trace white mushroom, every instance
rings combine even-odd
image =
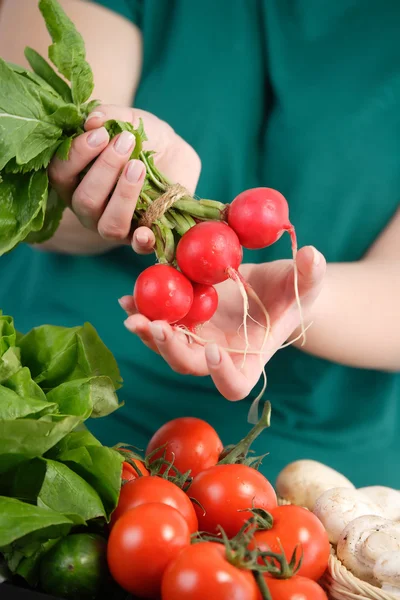
[[[339,559],[349,571],[359,578],[373,585],[380,587],[384,578],[387,577],[386,581],[390,584],[389,575],[383,574],[389,572],[389,567],[382,565],[376,573],[376,564],[383,554],[391,554],[400,551],[400,524],[377,516],[369,516],[357,517],[342,532],[339,538],[336,551]],[[397,572],[400,566],[400,562],[397,566]]]
[[[400,492],[391,488],[380,486],[373,486],[369,487],[365,487],[358,490],[368,497],[373,502],[382,508],[386,517],[391,520],[400,521]]]
[[[395,596],[400,598],[400,550],[392,551],[384,552],[377,560],[373,569],[373,575],[381,584],[382,589],[390,593]]]
[[[312,510],[316,501],[321,494],[329,489],[340,487],[354,489],[356,488],[347,478],[333,469],[321,463],[311,460],[300,460],[290,464],[282,470],[277,479],[276,484],[276,489],[279,496],[292,503]]]
[[[350,522],[359,517],[367,515],[372,515],[384,517],[382,509],[376,505],[360,492],[354,489],[342,488],[334,488],[323,493],[316,502],[313,511],[323,524],[328,534],[329,539],[332,544],[336,544],[342,532]]]

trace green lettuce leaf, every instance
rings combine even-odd
[[[67,160],[69,156],[69,154],[71,147],[73,141],[76,136],[75,135],[71,135],[63,140],[57,150],[57,157],[61,159],[62,160]]]
[[[93,75],[90,67],[86,60],[86,55],[84,42],[82,37],[76,29],[73,23],[67,16],[59,4],[54,0],[40,0],[39,4],[39,8],[45,20],[47,28],[54,43],[49,48],[49,58],[59,71],[62,74],[71,82],[72,97],[75,103],[79,105],[89,99],[93,90]]]
[[[98,494],[91,485],[66,465],[60,462],[42,458],[38,458],[21,464],[16,471],[12,488],[12,496],[29,503],[34,503],[41,507],[50,509],[66,516],[75,523],[84,523],[91,519],[106,517],[105,509]]]
[[[32,379],[29,369],[26,367],[21,367],[17,372],[12,374],[2,385],[12,390],[22,398],[26,397],[29,398],[33,398],[41,401],[46,402],[46,396],[42,389]]]
[[[67,465],[84,479],[89,482],[99,495],[107,512],[108,518],[117,506],[121,485],[121,478],[123,457],[113,449],[101,446],[88,445],[89,446],[72,449],[59,454],[57,460]]]
[[[55,89],[37,74],[20,66],[15,64],[16,63],[6,62],[7,66],[16,74],[23,78],[25,87],[26,86],[31,90],[34,95],[39,94],[39,96],[44,92],[51,95],[53,99],[53,102],[57,102],[57,106],[65,102]],[[34,85],[33,88],[30,86]]]
[[[74,103],[79,106],[85,103],[90,97],[94,88],[93,74],[90,65],[85,61],[81,61],[72,66],[71,87],[72,95]]]
[[[108,414],[118,407],[118,401],[111,380],[106,377],[94,377],[87,379],[76,380],[62,384],[50,391],[47,395],[47,402],[57,405],[59,414],[46,414],[37,419],[30,418],[8,419],[0,420],[0,473],[9,470],[24,460],[41,456],[54,446],[66,435],[91,416],[94,411],[95,416],[100,416],[100,408],[103,414]],[[27,399],[29,411],[33,403]]]
[[[16,342],[16,331],[14,325],[13,317],[0,314],[0,357],[11,347],[15,346]]]
[[[33,329],[19,340],[22,363],[30,368],[34,380],[45,390],[49,390],[64,382],[66,382],[98,375],[109,377],[113,383],[115,390],[121,386],[121,376],[116,362],[110,350],[104,345],[93,326],[87,323],[80,327],[68,328],[46,325]]]
[[[10,347],[0,358],[0,384],[8,380],[12,375],[16,373],[21,369],[20,354],[19,348],[15,347]]]
[[[58,227],[61,221],[64,211],[66,207],[64,203],[54,190],[50,189],[43,221],[41,228],[37,231],[31,231],[27,236],[24,241],[29,244],[37,244],[42,243],[52,238]]]
[[[10,563],[14,562],[13,573],[25,579],[31,587],[36,587],[39,582],[40,565],[41,559],[59,540],[61,538],[55,538],[41,544],[38,544],[34,551],[21,549],[16,553],[14,553],[8,564],[10,568]],[[15,561],[15,554],[18,554],[17,561]]]
[[[15,174],[19,173],[24,174],[33,171],[37,171],[41,169],[46,168],[62,143],[60,140],[57,140],[29,161],[23,164],[18,164],[15,157],[11,159],[4,168],[4,173],[9,174]]]
[[[25,56],[34,72],[62,97],[65,102],[68,103],[72,102],[71,90],[67,83],[60,77],[57,74],[48,62],[39,54],[33,49],[29,47],[25,47]]]
[[[37,418],[50,413],[57,409],[57,405],[37,398],[23,397],[19,396],[16,392],[2,385],[0,387],[0,420],[8,420],[21,419],[26,417]]]
[[[41,456],[56,444],[65,436],[90,417],[93,410],[93,399],[91,395],[91,385],[82,385],[75,387],[76,394],[75,398],[67,397],[64,402],[59,390],[54,395],[54,399],[47,395],[47,402],[68,406],[69,412],[62,414],[46,414],[37,419],[28,418],[8,420],[0,420],[0,474],[9,471],[24,460]]]
[[[85,429],[86,430],[72,432],[67,435],[51,449],[47,452],[46,457],[54,460],[58,460],[59,456],[72,450],[78,449],[82,447],[93,446],[102,447],[101,443],[97,439],[92,433]]]
[[[104,126],[110,134],[110,138],[112,138],[124,131],[128,131],[134,134],[135,138],[135,147],[131,156],[132,159],[136,159],[140,157],[139,156],[143,149],[143,142],[147,141],[147,137],[144,131],[143,123],[141,119],[138,127],[136,130],[130,122],[124,122],[116,119],[112,119],[105,122]]]
[[[56,125],[61,128],[65,131],[73,131],[82,128],[82,133],[84,123],[80,112],[78,108],[73,104],[66,104],[58,108],[51,116],[51,121]]]
[[[29,85],[27,80],[19,76],[0,58],[0,171],[14,156],[19,164],[28,162],[58,140],[63,131],[56,125],[49,122],[39,93],[36,85]]]
[[[48,178],[45,169],[23,175],[2,174],[3,179],[0,183],[0,256],[14,247],[26,237],[31,229],[37,227],[37,220],[43,219],[46,207],[48,190]]]
[[[68,534],[73,524],[71,520],[61,514],[46,508],[31,505],[13,498],[5,497],[0,497],[0,548],[8,548],[11,544],[22,545],[32,541],[46,541],[53,538],[64,536]]]
[[[46,453],[45,457],[64,463],[92,485],[99,495],[109,517],[117,505],[121,484],[121,477],[123,457],[113,449],[105,447],[87,430],[71,432]]]
[[[109,377],[99,376],[68,381],[54,388],[47,393],[47,401],[54,402],[58,405],[60,413],[65,414],[78,414],[83,404],[90,410],[89,416],[95,418],[105,416],[115,411],[119,406],[118,399],[114,389],[113,383]]]

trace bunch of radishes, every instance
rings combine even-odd
[[[260,249],[269,246],[278,240],[286,230],[291,236],[295,273],[296,296],[298,299],[295,259],[297,248],[295,230],[289,220],[288,204],[283,195],[274,189],[266,188],[255,188],[243,192],[236,197],[231,204],[226,205],[222,221],[202,221],[191,227],[178,242],[173,267],[169,264],[159,264],[149,267],[138,276],[134,290],[134,300],[138,311],[152,321],[161,320],[193,330],[211,319],[218,307],[218,295],[214,285],[222,282],[230,278],[238,283],[245,303],[244,320],[247,316],[246,303],[249,294],[257,301],[256,294],[238,272],[243,256],[242,247],[249,249]],[[259,300],[258,305],[264,313],[268,324],[268,313]]]

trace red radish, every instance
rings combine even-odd
[[[193,287],[191,283],[184,275],[174,268],[168,265],[154,265],[144,270],[138,277],[135,284],[134,293],[134,299],[137,310],[151,321],[158,320],[164,320],[171,324],[179,321],[186,316],[190,309],[193,301]]]
[[[240,193],[227,208],[227,218],[229,225],[236,233],[243,247],[250,249],[259,249],[267,247],[278,241],[286,230],[290,235],[294,265],[294,282],[295,296],[299,311],[303,341],[303,346],[306,339],[301,304],[298,289],[298,274],[296,262],[297,244],[295,229],[289,220],[289,208],[285,197],[279,192],[271,188],[254,188]]]
[[[207,221],[196,224],[183,235],[177,246],[176,257],[179,268],[191,281],[202,284],[211,285],[227,280],[230,276],[230,270],[237,271],[242,261],[242,249],[237,235],[226,223],[213,221]]]
[[[176,258],[179,268],[193,282],[212,285],[223,282],[229,278],[236,282],[243,298],[244,314],[243,322],[244,336],[246,344],[243,353],[245,358],[249,347],[247,331],[247,319],[249,307],[248,296],[252,297],[264,314],[266,321],[266,332],[263,343],[263,348],[269,332],[269,316],[266,309],[252,288],[243,278],[238,271],[243,255],[239,240],[235,232],[224,222],[206,221],[197,224],[187,231],[181,239],[177,247]]]
[[[213,286],[194,283],[193,286],[193,302],[189,311],[185,317],[176,324],[187,327],[189,330],[210,320],[216,311],[218,306],[218,295],[216,290]]]
[[[289,220],[289,208],[286,200],[280,192],[270,188],[255,188],[243,192],[238,195],[228,207],[227,213],[229,226],[235,231],[243,247],[250,249],[259,249],[267,247],[276,242],[286,230],[290,232],[293,228]]]

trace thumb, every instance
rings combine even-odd
[[[132,247],[135,252],[139,254],[149,254],[153,252],[155,243],[155,238],[154,234],[150,228],[141,226],[137,228],[134,232],[132,239]]]
[[[296,262],[298,273],[298,278],[299,294],[302,298],[306,298],[312,300],[317,297],[321,289],[326,270],[326,262],[324,257],[314,246],[307,246],[300,249],[297,254]]]

